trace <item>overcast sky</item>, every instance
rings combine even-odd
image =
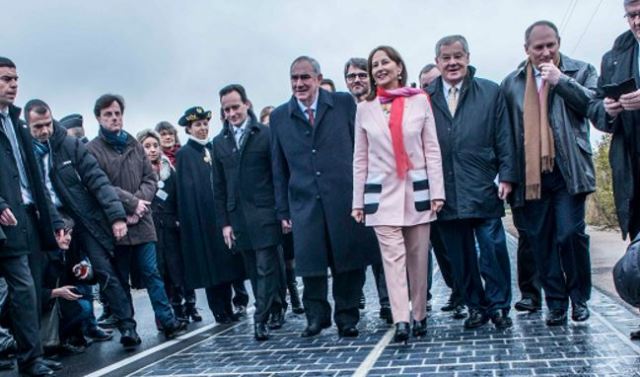
[[[546,19],[556,23],[561,31],[563,53],[588,62],[599,68],[601,56],[610,48],[615,37],[627,29],[621,0],[416,0],[412,1],[346,0],[286,1],[282,0],[246,1],[88,0],[24,1],[4,0],[0,54],[10,57],[17,64],[20,77],[17,105],[22,106],[28,99],[41,98],[50,104],[56,119],[75,111],[84,115],[88,137],[94,137],[98,127],[92,112],[94,101],[101,94],[111,92],[123,95],[126,101],[125,128],[133,133],[165,119],[175,124],[186,108],[197,105],[219,112],[218,90],[228,83],[244,84],[257,112],[265,105],[280,105],[291,96],[288,75],[289,63],[299,55],[311,55],[320,62],[324,76],[335,81],[339,90],[346,90],[342,75],[343,63],[352,56],[366,56],[377,45],[388,44],[396,48],[406,61],[411,81],[416,81],[420,67],[434,60],[434,45],[440,37],[450,34],[463,34],[470,43],[471,62],[477,69],[477,75],[499,82],[524,59],[523,30],[534,21]],[[214,135],[220,128],[220,122],[214,118],[212,125]]]

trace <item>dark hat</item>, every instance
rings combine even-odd
[[[82,115],[78,114],[71,114],[64,117],[59,120],[60,125],[64,127],[66,129],[78,128],[82,128],[83,126],[83,119]]]
[[[181,126],[185,127],[189,126],[192,122],[199,120],[210,120],[212,116],[212,111],[205,111],[201,106],[195,106],[185,111],[184,115],[179,119],[178,124]]]
[[[65,214],[61,214],[61,218],[63,222],[65,231],[71,230],[75,227],[75,223],[73,219]]]

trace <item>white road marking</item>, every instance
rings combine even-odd
[[[365,359],[359,366],[356,370],[353,375],[355,377],[365,377],[373,367],[378,359],[393,337],[394,333],[394,327],[391,327],[379,341]]]

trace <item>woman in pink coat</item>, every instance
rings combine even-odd
[[[359,104],[357,110],[355,132],[353,209],[352,215],[357,222],[365,221],[367,226],[373,226],[380,246],[395,327],[394,342],[406,342],[409,336],[409,322],[413,319],[413,336],[422,336],[426,334],[426,312],[427,270],[430,222],[436,220],[436,214],[442,207],[445,199],[440,150],[429,98],[422,90],[406,87],[407,71],[404,62],[396,50],[387,46],[379,46],[371,52],[368,59],[368,69],[372,90],[367,99]]]

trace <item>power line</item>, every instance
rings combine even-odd
[[[568,26],[572,17],[577,6],[578,2],[577,0],[572,0],[572,3],[571,3],[566,15],[568,17],[566,17],[561,25],[561,31],[560,29],[561,35],[562,35]]]
[[[583,38],[586,34],[600,7],[604,0],[600,0],[586,25],[584,30],[582,34],[580,36],[572,52],[572,56],[575,53],[581,42]]]
[[[559,24],[561,30],[565,29],[564,28],[564,26],[570,13],[572,8],[577,0],[570,0],[569,5],[565,11],[561,21]]]

